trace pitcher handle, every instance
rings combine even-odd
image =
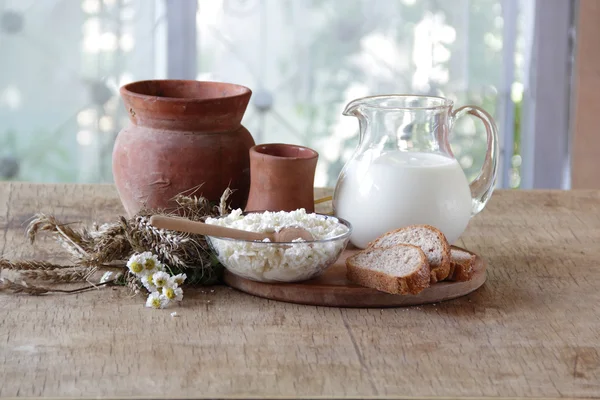
[[[473,216],[480,212],[485,206],[492,194],[496,180],[498,165],[499,150],[498,147],[498,131],[495,123],[492,117],[486,111],[479,107],[475,106],[464,106],[453,111],[451,115],[452,121],[451,126],[453,126],[455,121],[459,118],[468,114],[479,118],[485,126],[487,139],[487,149],[485,159],[482,167],[478,175],[470,184],[470,188],[472,199],[472,208],[471,215]]]

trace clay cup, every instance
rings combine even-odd
[[[287,144],[275,143],[256,145],[249,150],[251,178],[249,198],[246,206],[245,211],[292,211],[303,207],[308,212],[314,212],[314,195],[313,191],[315,172],[319,154],[314,150],[302,146]]]

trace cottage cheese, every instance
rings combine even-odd
[[[280,281],[284,282],[299,281],[309,279],[317,275],[334,262],[347,244],[348,237],[324,242],[305,242],[300,239],[293,240],[293,244],[250,242],[222,239],[212,237],[210,240],[219,260],[225,267],[238,275],[250,279],[261,281]],[[276,232],[286,227],[302,227],[311,233],[315,240],[330,239],[348,233],[348,228],[333,217],[327,217],[315,214],[307,214],[304,209],[288,212],[271,212],[242,214],[242,210],[236,209],[224,218],[207,218],[206,223],[255,232]]]

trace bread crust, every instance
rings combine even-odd
[[[406,231],[417,228],[424,228],[433,232],[438,238],[442,246],[442,259],[439,265],[430,265],[430,283],[432,284],[447,279],[451,271],[451,247],[447,240],[441,231],[430,225],[423,224],[421,225],[412,225],[394,230],[386,233],[368,244],[367,249],[372,248],[377,248],[376,243],[386,237],[404,231]]]
[[[399,244],[392,247],[368,248],[350,257],[346,260],[347,272],[347,278],[352,282],[362,286],[369,287],[392,294],[399,294],[403,295],[410,294],[417,294],[429,286],[430,282],[430,268],[426,257],[421,248],[417,246],[406,244]],[[359,266],[355,264],[355,260],[358,255],[368,253],[375,251],[383,251],[396,247],[403,246],[417,249],[421,260],[420,267],[410,275],[405,277],[398,277],[390,275],[380,271],[370,270]]]
[[[474,267],[475,259],[475,255],[471,254],[470,258],[463,260],[452,260],[451,262],[452,268],[451,266],[452,271],[449,275],[446,280],[449,281],[458,281],[462,282],[471,280],[475,271]]]

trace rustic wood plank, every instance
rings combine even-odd
[[[0,396],[125,397],[216,397],[249,396],[267,397],[332,395],[341,396],[557,397],[600,397],[600,267],[600,191],[497,191],[485,211],[474,218],[459,244],[485,257],[489,264],[487,283],[475,293],[447,303],[399,309],[345,309],[302,306],[255,298],[224,287],[188,290],[177,319],[170,317],[171,310],[148,310],[142,306],[143,298],[131,298],[124,289],[107,289],[76,295],[56,295],[41,297],[0,295]],[[23,236],[24,225],[36,210],[52,213],[65,220],[108,221],[123,212],[112,186],[8,184],[0,184],[0,248],[3,256],[61,259],[47,240],[30,247]]]

